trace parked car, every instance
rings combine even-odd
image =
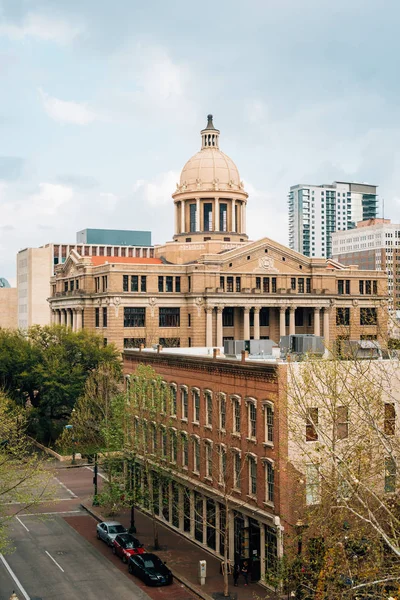
[[[133,554],[129,559],[128,566],[129,572],[143,580],[148,586],[157,586],[168,585],[173,582],[173,577],[172,573],[159,557],[151,553]]]
[[[114,521],[105,521],[97,524],[97,538],[102,540],[106,542],[110,546],[112,546],[113,541],[118,534],[127,533],[127,529],[123,525],[118,522]]]
[[[117,535],[113,541],[112,545],[112,549],[113,553],[121,558],[124,563],[128,562],[130,556],[136,554],[143,554],[145,551],[142,544],[133,536],[127,533]]]

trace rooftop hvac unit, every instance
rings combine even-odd
[[[325,350],[324,339],[323,337],[309,334],[293,334],[295,335],[282,336],[280,341],[281,357],[285,359],[288,355],[301,357],[307,354],[319,355],[322,356]]]
[[[224,354],[227,356],[234,356],[241,355],[241,351],[246,350],[246,342],[243,340],[226,340],[224,343]]]

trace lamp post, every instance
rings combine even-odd
[[[94,474],[93,478],[94,490],[94,495],[92,504],[93,506],[97,506],[99,505],[98,496],[98,458],[97,451],[94,456]]]
[[[72,440],[72,459],[71,464],[74,465],[76,464],[75,449],[75,442],[73,426],[72,424],[67,424],[64,429],[71,430],[72,437],[71,442]],[[75,412],[75,408],[73,408],[71,412],[71,417],[73,417]]]

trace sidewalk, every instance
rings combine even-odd
[[[161,549],[156,552],[173,572],[175,577],[206,600],[223,597],[223,577],[220,573],[220,560],[192,542],[161,523],[157,522],[159,537],[159,542]],[[234,588],[232,575],[229,579],[229,593],[238,600],[279,600],[278,596],[258,584],[250,581],[249,585],[245,588],[243,577],[239,577],[239,586]],[[135,508],[135,523],[137,531],[136,535],[146,548],[151,548],[153,543],[153,523],[151,518]],[[200,586],[198,582],[198,565],[200,560],[207,560],[207,576],[205,586]],[[99,507],[92,507],[91,499],[82,503],[82,507],[99,520],[107,520],[101,515]],[[120,522],[129,529],[131,513],[127,510],[113,516],[112,519]]]

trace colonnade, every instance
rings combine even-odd
[[[226,232],[241,233],[246,231],[246,203],[241,200],[237,200],[229,198],[221,198],[217,197],[211,198],[204,198],[197,197],[193,200],[183,199],[175,203],[175,233],[190,233],[190,214],[186,207],[195,201],[196,205],[196,215],[195,232],[202,232],[207,233],[204,227],[201,216],[201,209],[204,203],[210,203],[213,205],[212,212],[212,229],[207,231],[222,231],[219,221],[220,215],[219,206],[220,202],[227,204],[227,215]],[[236,219],[236,206],[238,209]],[[180,220],[178,216],[178,211],[180,214]]]
[[[216,347],[222,347],[223,343],[223,312],[224,306],[208,306],[205,308],[206,312],[206,346],[209,347],[213,346],[213,315],[216,311]],[[269,307],[270,308],[279,310],[279,336],[292,335],[296,333],[295,318],[295,314],[296,308],[305,308],[292,305],[277,306]],[[243,306],[243,340],[250,340],[250,311],[252,310],[254,314],[253,339],[260,340],[260,311],[262,307]],[[313,335],[321,336],[321,310],[323,310],[323,332],[325,340],[325,344],[329,344],[330,307],[306,307],[313,309]],[[286,321],[286,311],[289,310],[289,327],[287,332]]]
[[[54,324],[63,325],[70,328],[74,331],[82,330],[83,324],[83,308],[67,308],[65,309],[57,309],[51,310],[51,323]]]

